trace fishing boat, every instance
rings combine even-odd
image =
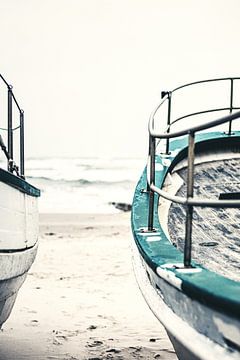
[[[1,86],[1,100],[5,96],[6,100],[1,107],[1,113],[6,115],[6,119],[1,118],[1,125],[7,125],[0,128],[0,146],[1,150],[0,181],[0,261],[1,265],[0,276],[0,327],[6,321],[10,314],[17,296],[18,292],[24,281],[36,255],[38,243],[38,215],[37,200],[40,195],[40,191],[25,180],[24,166],[24,112],[20,107],[13,92],[12,86],[0,74]],[[19,161],[20,166],[17,166],[16,159]],[[6,94],[3,93],[6,87]]]
[[[240,173],[240,130],[239,132],[240,107],[235,105],[240,82],[240,78],[231,77],[198,81],[178,87],[172,91],[163,91],[161,101],[151,115],[149,122],[149,142],[148,161],[136,187],[132,206],[131,221],[133,236],[132,248],[134,269],[139,287],[149,307],[165,328],[174,348],[179,360],[227,360],[240,359]],[[196,108],[205,94],[207,99],[207,107]],[[211,107],[211,101],[224,100],[223,106]],[[200,87],[202,96],[194,97]],[[187,94],[187,101],[183,100],[183,93]],[[217,91],[223,87],[225,92]],[[209,85],[210,93],[205,90]]]

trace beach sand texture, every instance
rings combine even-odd
[[[177,360],[176,356],[164,329],[152,314],[142,297],[135,280],[131,262],[130,240],[131,238],[129,213],[106,215],[96,215],[44,214],[40,215],[40,243],[37,258],[19,294],[11,316],[3,326],[1,334],[0,359],[5,360],[38,359],[93,359],[146,359]]]

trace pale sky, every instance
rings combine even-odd
[[[161,90],[171,89],[183,83],[203,79],[227,76],[240,76],[239,28],[240,0],[59,0],[0,0],[0,32],[1,48],[0,71],[14,87],[15,95],[26,113],[26,151],[28,156],[66,156],[143,157],[147,152],[147,124],[149,115],[160,99]]]

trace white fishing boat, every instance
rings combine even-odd
[[[238,87],[240,78],[222,78],[195,82],[178,87],[172,91],[162,93],[162,100],[150,117],[149,126],[149,161],[137,185],[132,206],[133,260],[136,277],[140,288],[150,308],[165,328],[174,347],[179,360],[235,360],[240,359],[240,173],[240,139],[239,122],[233,121],[240,118],[240,107],[234,105],[234,90]],[[178,96],[183,91],[207,84],[228,85],[229,92],[227,98],[228,104],[222,107],[202,109],[189,113],[188,107],[193,100],[190,93],[184,115],[173,117],[171,111]],[[159,121],[166,124],[166,131],[159,131]],[[188,119],[188,127],[180,124]],[[204,116],[204,122],[199,121],[200,116]],[[165,110],[162,116],[161,109],[165,106]],[[213,92],[212,97],[217,97]]]
[[[0,327],[6,321],[10,314],[19,290],[24,281],[36,255],[38,243],[38,213],[37,200],[40,195],[40,191],[25,180],[24,167],[24,112],[19,106],[11,87],[1,74],[0,77],[2,82],[1,93],[1,98],[3,98],[2,90],[5,86],[7,89],[6,96],[7,100],[6,119],[6,127],[0,127],[0,145],[2,152],[1,160],[0,177],[0,260],[1,265],[0,274]],[[20,167],[17,166],[14,160],[16,154],[20,162]],[[3,160],[6,159],[6,169],[3,168]],[[19,136],[19,141],[15,141],[15,134]],[[7,141],[7,146],[5,146],[4,137]],[[13,146],[16,146],[16,152]],[[1,124],[4,124],[2,119]]]

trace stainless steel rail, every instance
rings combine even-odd
[[[185,244],[184,249],[184,267],[191,267],[192,230],[193,206],[210,207],[231,207],[236,208],[240,207],[240,200],[219,200],[194,198],[193,190],[194,176],[194,163],[195,133],[229,122],[228,136],[232,136],[232,121],[236,119],[240,118],[240,111],[233,113],[231,111],[240,109],[240,107],[233,107],[233,100],[234,80],[240,80],[240,77],[233,78],[225,78],[205,80],[195,82],[178,87],[171,91],[166,91],[162,92],[163,99],[153,112],[150,117],[148,128],[149,132],[149,159],[147,181],[147,188],[149,196],[148,227],[149,232],[154,231],[154,193],[158,194],[167,200],[181,204],[186,206]],[[155,168],[156,146],[156,139],[166,139],[165,155],[169,155],[169,140],[188,134],[188,164],[187,187],[187,198],[171,195],[159,188],[155,186]],[[230,81],[230,100],[229,107],[203,110],[182,116],[172,121],[171,120],[172,93],[186,87],[216,81]],[[200,114],[228,110],[230,114],[204,124],[193,126],[183,130],[171,132],[171,125],[187,117],[195,116]],[[162,133],[154,131],[155,123],[155,116],[165,101],[168,101],[168,110],[166,120],[166,132]],[[150,163],[150,172],[149,170]]]
[[[155,192],[157,193],[164,198],[172,202],[178,203],[184,205],[188,205],[202,207],[211,207],[218,208],[216,207],[227,208],[236,208],[240,207],[240,200],[205,200],[207,199],[189,197],[187,198],[171,195],[155,186],[156,185],[151,185],[151,189]]]
[[[154,132],[154,125],[152,125],[154,121],[153,119],[150,119],[148,128],[150,136],[154,138],[165,139],[175,138],[178,137],[189,134],[189,132],[196,132],[208,129],[231,121],[231,122],[236,119],[240,117],[240,111],[237,112],[229,115],[227,115],[223,117],[209,122],[201,125],[193,126],[189,128],[171,133],[169,132],[160,133]]]
[[[0,145],[4,153],[7,158],[8,164],[8,171],[12,173],[15,172],[19,176],[23,178],[25,174],[24,153],[24,111],[20,107],[13,92],[13,87],[6,81],[4,77],[0,74],[0,78],[7,88],[7,116],[8,124],[7,129],[0,128],[3,130],[7,130],[7,149],[4,143],[2,137],[1,138]],[[14,131],[19,130],[19,142],[20,142],[19,146],[20,170],[20,174],[19,169],[15,162],[13,158],[14,156],[14,146],[13,135]],[[19,126],[13,128],[13,104],[15,104],[19,114]]]

